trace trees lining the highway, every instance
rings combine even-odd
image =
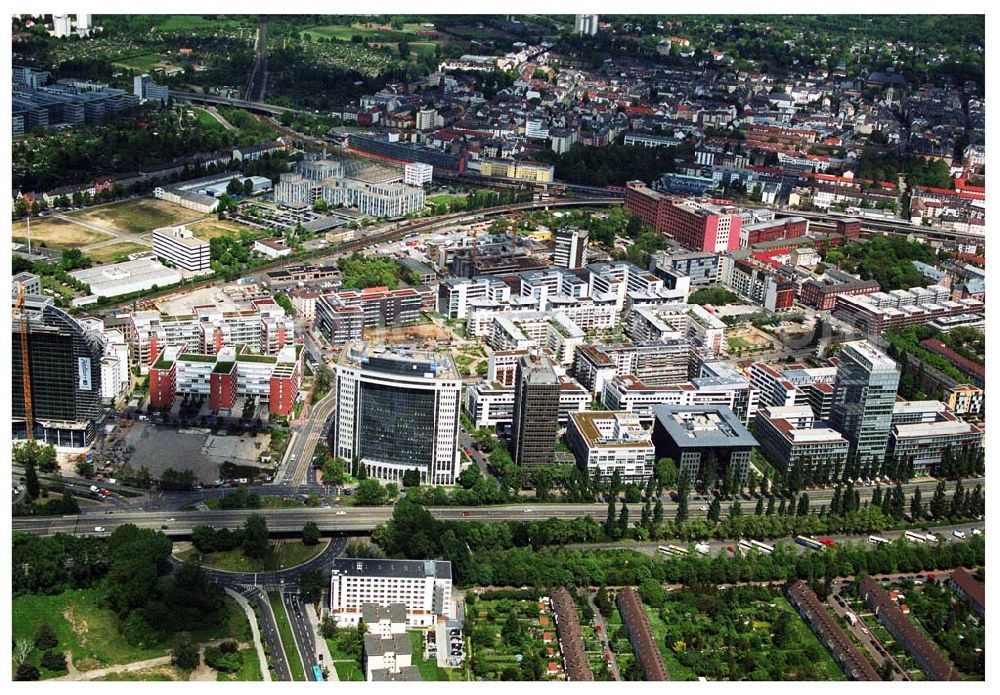
[[[256,514],[251,514],[245,521],[242,531],[243,540],[242,544],[244,554],[249,557],[260,559],[266,555],[269,549],[269,533],[266,521],[263,516]]]

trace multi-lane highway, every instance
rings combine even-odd
[[[278,533],[299,533],[306,522],[314,521],[323,533],[366,533],[388,520],[392,513],[392,507],[330,507],[320,508],[144,512],[139,511],[87,512],[78,516],[19,518],[13,519],[13,530],[49,535],[59,532],[77,534],[109,533],[118,526],[131,523],[141,527],[161,530],[168,536],[188,536],[194,526],[204,524],[232,528],[240,526],[251,513],[261,514],[266,518],[270,531]],[[460,521],[517,521],[588,516],[600,520],[606,519],[607,505],[602,503],[542,504],[523,501],[518,504],[476,507],[438,507],[429,509],[436,519]],[[811,508],[817,509],[829,503],[833,493],[830,489],[809,492]],[[932,491],[936,482],[929,480],[902,485],[907,496],[920,486],[926,498]],[[692,517],[706,516],[707,500],[691,498],[688,511]],[[672,518],[677,506],[675,502],[664,501],[665,518]],[[967,489],[985,481],[984,477],[962,481]],[[872,488],[857,488],[863,500],[870,497]],[[743,500],[744,508],[756,503],[751,500]],[[956,483],[948,482],[946,489],[952,491]],[[105,530],[97,533],[94,527],[100,527]]]
[[[275,480],[281,484],[303,485],[315,482],[308,479],[311,469],[311,463],[317,444],[325,438],[329,419],[334,411],[336,403],[335,393],[331,390],[322,400],[312,405],[307,421],[300,429],[294,432],[285,453],[281,468]]]

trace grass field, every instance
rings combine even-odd
[[[62,249],[77,248],[112,239],[112,235],[89,229],[65,220],[53,218],[32,221],[30,230],[32,245],[43,244],[50,249]],[[23,220],[12,224],[12,236],[14,241],[25,243],[27,238],[27,224]]]
[[[236,236],[242,231],[260,231],[249,227],[226,220],[208,219],[188,226],[188,229],[192,231],[197,237],[203,240],[210,241],[212,238],[226,236]]]
[[[449,680],[448,673],[445,669],[440,668],[435,660],[423,659],[424,649],[424,632],[417,630],[407,631],[410,635],[413,649],[412,664],[417,667],[420,672],[423,681],[444,681]]]
[[[353,681],[358,682],[365,681],[365,674],[355,661],[346,662],[339,661],[334,664],[340,681]]]
[[[136,671],[110,674],[93,680],[96,682],[101,681],[188,681],[190,674],[180,669],[173,665],[162,665]]]
[[[160,227],[184,223],[204,216],[199,213],[168,202],[151,198],[141,198],[92,208],[70,214],[73,218],[124,233],[143,234]]]
[[[128,642],[118,631],[118,619],[112,611],[99,605],[99,596],[97,588],[64,592],[55,596],[35,595],[22,595],[14,598],[12,606],[13,638],[32,638],[39,625],[48,621],[58,636],[58,649],[71,652],[74,665],[81,671],[112,665],[142,660],[164,655],[170,646],[165,645],[149,648],[140,648]],[[37,665],[41,655],[36,649],[28,660]],[[56,674],[40,669],[43,677],[50,677]]]
[[[150,54],[143,54],[121,59],[114,62],[113,65],[131,69],[140,70],[146,72],[152,72],[156,65],[164,60],[169,60],[170,56],[163,54],[154,53]]]
[[[314,546],[307,546],[298,540],[276,540],[271,542],[271,553],[260,559],[246,557],[240,548],[230,551],[211,553],[201,553],[195,547],[177,554],[178,559],[184,562],[200,563],[204,567],[223,570],[244,572],[267,571],[295,566],[307,561],[322,552],[327,544],[322,542]]]
[[[257,653],[255,648],[249,648],[240,650],[243,658],[242,669],[234,673],[217,672],[217,681],[262,681],[263,679],[260,668],[260,664]]]
[[[146,245],[130,242],[120,242],[96,248],[85,252],[85,255],[92,259],[97,264],[113,262],[117,261],[119,256],[145,251],[150,251],[151,247]]]
[[[193,111],[200,127],[208,129],[223,129],[223,125],[210,113],[206,110],[201,108],[195,108]]]
[[[288,617],[279,592],[271,590],[268,595],[285,653],[291,674],[292,680],[302,681],[306,680],[301,659],[298,652]]]

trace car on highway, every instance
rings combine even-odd
[[[982,535],[983,531],[979,528],[973,528],[972,527],[971,532],[974,536]]]
[[[340,510],[341,511],[337,511],[336,514],[338,516],[342,516],[346,515],[346,511]]]
[[[529,508],[524,508],[523,511],[523,513],[532,513],[533,511],[533,509]]]
[[[470,516],[470,513],[466,511],[462,511],[464,512],[461,512],[461,517],[466,518]]]
[[[953,535],[958,538],[962,539],[966,538],[966,533],[959,529],[957,529],[953,531]]]
[[[95,526],[94,528],[94,532],[99,533],[106,531],[105,527],[99,526]]]
[[[705,505],[701,505],[700,507],[700,511],[705,512],[709,511],[708,510],[708,507]]]
[[[162,524],[161,527],[162,530],[166,530],[169,529],[169,525],[165,524]]]
[[[861,629],[862,633],[866,635],[870,634],[870,632],[868,628],[866,628],[862,627]]]

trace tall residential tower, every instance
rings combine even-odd
[[[840,360],[834,384],[834,402],[830,416],[830,425],[848,440],[850,456],[865,464],[875,457],[880,459],[885,456],[892,422],[893,409],[900,377],[900,371],[895,361],[866,340],[844,343],[839,356]]]

